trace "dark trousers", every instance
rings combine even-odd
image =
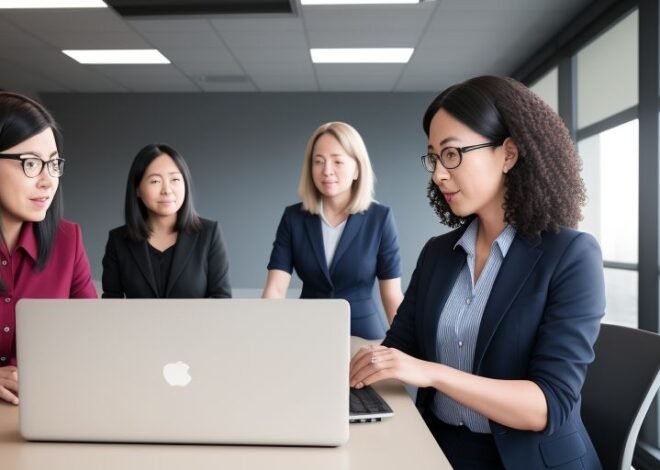
[[[455,426],[447,424],[438,419],[431,411],[427,411],[423,417],[431,432],[452,466],[456,470],[491,470],[504,469],[494,439],[492,435],[472,432],[465,426]]]

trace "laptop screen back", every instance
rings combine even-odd
[[[20,429],[24,438],[37,440],[305,445],[339,446],[348,440],[348,380],[350,316],[348,303],[342,300],[182,299],[125,299],[117,300],[21,300],[17,306],[17,348],[20,383]]]

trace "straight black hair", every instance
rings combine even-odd
[[[15,93],[0,91],[0,151],[6,150],[17,145],[49,128],[53,131],[58,152],[62,155],[62,138],[57,125],[51,114],[40,104],[25,96]],[[43,221],[34,223],[33,227],[38,247],[38,256],[35,268],[39,270],[43,269],[50,255],[63,210],[62,189],[61,181]],[[6,289],[0,279],[0,290]]]
[[[136,241],[147,240],[152,232],[148,222],[148,210],[136,193],[148,166],[160,155],[167,155],[172,158],[182,175],[185,183],[185,198],[182,206],[177,213],[176,231],[189,232],[199,231],[201,227],[201,221],[194,207],[191,173],[183,157],[172,146],[161,144],[148,144],[140,150],[134,159],[129,172],[126,189],[125,204],[125,221],[129,238]]]

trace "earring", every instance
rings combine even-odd
[[[505,174],[507,174],[508,170],[508,168],[506,167],[504,167],[503,172]]]

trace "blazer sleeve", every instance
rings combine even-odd
[[[232,298],[229,274],[229,265],[228,256],[221,228],[219,224],[215,222],[212,230],[211,243],[208,255],[208,270],[207,289],[206,296],[214,298]]]
[[[280,270],[285,271],[291,274],[293,270],[293,262],[291,230],[291,222],[288,211],[286,209],[282,216],[282,217],[276,233],[276,236],[271,253],[270,260],[267,267],[268,270]]]
[[[106,246],[104,256],[102,262],[103,267],[102,278],[102,287],[103,289],[102,298],[125,298],[125,292],[122,283],[119,266],[119,258],[115,240],[116,236],[111,232],[110,232]]]
[[[579,401],[588,366],[594,359],[593,346],[598,336],[601,319],[604,315],[605,305],[604,277],[601,252],[597,242],[591,235],[583,233],[574,238],[563,254],[551,278],[547,299],[542,321],[539,327],[529,369],[529,378],[540,387],[545,396],[548,409],[548,421],[544,433],[551,434],[563,425]]]
[[[400,249],[397,229],[392,210],[388,208],[386,214],[382,230],[382,234],[378,251],[376,272],[378,279],[383,280],[401,278],[401,270]]]
[[[391,326],[382,343],[385,346],[395,348],[414,357],[420,358],[422,348],[419,342],[416,326],[418,313],[417,308],[418,298],[421,302],[424,294],[419,292],[420,277],[423,276],[425,256],[428,256],[429,247],[433,239],[430,239],[422,250],[418,259],[416,267],[413,273],[408,287],[405,293],[404,298],[398,309]]]
[[[75,250],[73,274],[70,291],[70,298],[97,298],[98,296],[92,280],[89,260],[83,243],[81,230],[79,226],[75,224]]]

